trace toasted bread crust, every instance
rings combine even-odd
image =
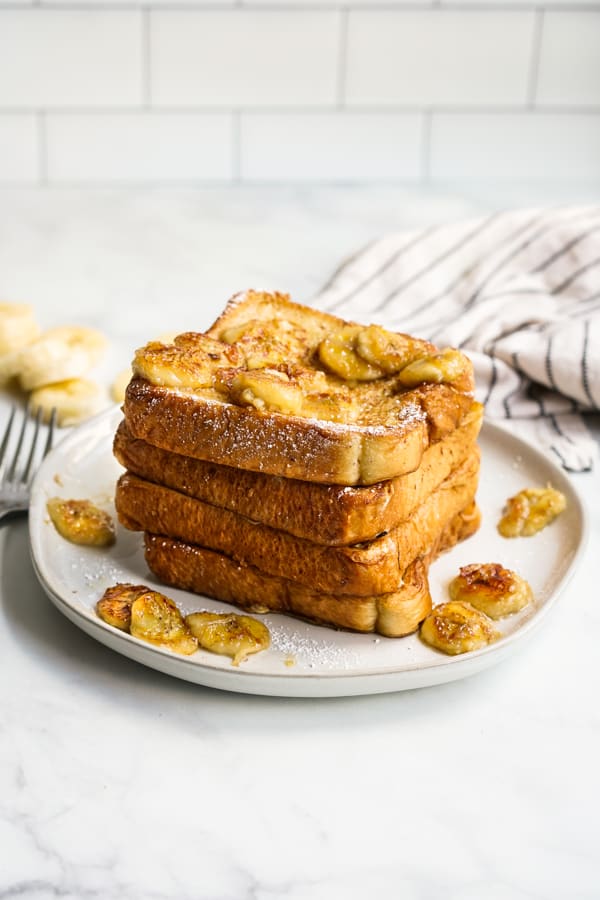
[[[262,411],[162,388],[136,377],[127,388],[124,406],[125,419],[132,434],[164,449],[184,455],[241,468],[303,480],[346,485],[374,483],[417,468],[429,441],[426,416],[417,404],[407,404],[405,419],[395,428],[371,429]]]
[[[206,595],[256,613],[283,612],[326,626],[382,634],[389,637],[400,637],[415,631],[431,609],[427,572],[429,563],[438,553],[470,535],[479,523],[479,513],[474,503],[453,518],[426,558],[416,559],[408,566],[396,591],[377,596],[361,597],[330,593],[322,593],[280,577],[266,575],[254,567],[235,560],[222,553],[150,533],[145,534],[145,553],[148,567],[161,581],[172,586]]]
[[[473,375],[471,362],[459,351],[451,351],[459,369],[450,373],[446,363],[434,360],[438,349],[428,342],[373,326],[361,326],[289,301],[288,297],[249,291],[229,304],[207,334],[183,333],[170,345],[153,342],[136,352],[133,378],[126,391],[124,410],[129,431],[136,437],[174,453],[244,469],[313,482],[348,485],[373,484],[417,469],[426,447],[453,432],[472,404]],[[401,379],[409,358],[425,364],[425,383]],[[325,357],[323,347],[332,344]]]
[[[322,421],[257,410],[153,385],[142,379],[134,378],[127,387],[124,407],[125,419],[132,435],[158,447],[182,455],[254,471],[319,483],[350,485],[371,484],[415,471],[421,463],[423,453],[429,444],[444,438],[457,427],[472,405],[472,398],[444,385],[429,385],[405,393],[404,415],[397,426],[370,427]]]
[[[474,402],[467,415],[456,429],[444,439],[433,444],[425,451],[421,465],[416,472],[365,487],[341,487],[272,476],[195,459],[166,451],[131,435],[125,422],[121,423],[114,440],[114,453],[121,464],[132,473],[151,481],[297,536],[328,545],[342,545],[370,540],[395,527],[412,513],[468,455],[480,429],[483,409],[480,404]]]
[[[265,573],[285,577],[321,591],[360,595],[379,594],[396,590],[405,569],[414,558],[428,552],[453,517],[474,499],[478,481],[479,451],[475,446],[469,456],[413,514],[388,533],[366,543],[337,547],[327,547],[257,523],[236,513],[203,502],[129,474],[123,475],[117,484],[116,507],[121,524],[132,530],[150,531],[220,551],[255,566]]]

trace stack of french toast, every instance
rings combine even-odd
[[[472,363],[460,352],[372,325],[365,327],[290,301],[287,296],[250,291],[234,297],[207,333],[182,333],[171,343],[151,342],[137,352],[113,451],[126,470],[117,485],[116,506],[121,524],[144,533],[146,561],[153,574],[164,583],[206,595],[256,613],[281,612],[333,627],[400,637],[414,631],[431,610],[427,568],[436,555],[472,534],[480,523],[475,499],[479,468],[477,440],[483,409],[474,399]]]

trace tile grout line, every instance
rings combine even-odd
[[[544,8],[538,7],[535,12],[534,28],[527,88],[526,104],[529,109],[536,108],[536,98],[538,83],[544,22]]]
[[[400,103],[345,104],[342,110],[349,114],[395,115],[400,114],[420,114],[426,111],[437,114],[476,116],[485,115],[495,116],[510,115],[600,116],[600,104],[572,105],[549,103],[530,107],[524,103],[496,105],[457,103],[444,103],[429,105],[408,105]],[[237,110],[245,115],[326,115],[339,111],[339,105],[335,102],[324,104],[280,105],[266,105],[245,107],[221,105],[191,104],[167,106],[151,104],[152,112],[162,115],[227,115]],[[40,112],[53,116],[76,116],[129,115],[142,114],[146,111],[140,104],[121,106],[110,104],[99,106],[47,106],[43,108],[23,105],[4,105],[0,104],[0,115],[28,115]]]
[[[349,10],[349,8],[332,0],[323,0],[310,5],[294,2],[284,4],[267,0],[252,2],[241,0],[232,0],[226,3],[179,0],[175,2],[145,0],[141,3],[129,0],[120,3],[103,0],[91,0],[87,2],[80,0],[33,0],[26,4],[7,0],[0,5],[0,11],[26,11],[32,8],[48,10],[99,11],[120,13],[125,11],[166,11],[202,13],[218,11],[222,12],[251,11],[302,12],[313,13]],[[487,3],[483,0],[472,2],[465,0],[430,0],[423,2],[417,0],[402,0],[386,2],[359,2],[351,7],[352,11],[368,12],[437,11],[520,12],[526,13],[540,11],[583,13],[600,11],[600,2],[561,2],[540,4],[539,0],[523,3],[513,0],[504,3],[499,0]]]
[[[38,182],[40,186],[44,186],[48,184],[48,169],[47,146],[47,123],[46,112],[43,110],[38,110],[36,116],[36,122],[38,146]]]
[[[431,154],[431,137],[433,112],[431,108],[427,108],[422,111],[421,141],[420,178],[421,182],[426,184],[430,182]]]
[[[241,140],[242,134],[241,111],[239,108],[232,111],[232,167],[231,182],[235,184],[241,183],[242,179],[242,153]]]

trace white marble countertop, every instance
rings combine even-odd
[[[592,536],[587,556],[546,622],[511,658],[470,679],[412,692],[331,700],[289,700],[222,693],[175,680],[122,658],[84,635],[53,608],[37,582],[29,558],[27,524],[22,519],[0,530],[0,898],[136,900],[365,900],[558,900],[599,897],[600,667],[596,563],[600,544],[600,470],[572,479],[590,501]],[[247,286],[288,288],[301,301],[314,293],[344,255],[381,232],[474,213],[500,205],[599,200],[599,188],[481,187],[459,192],[372,188],[224,189],[141,192],[0,192],[0,296],[33,303],[44,325],[75,321],[101,327],[111,337],[111,353],[100,378],[126,365],[135,346],[162,331],[205,327],[230,294]]]

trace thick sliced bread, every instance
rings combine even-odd
[[[291,302],[284,296],[249,292],[229,305],[207,334],[182,334],[170,346],[154,342],[136,352],[133,378],[126,391],[124,413],[131,434],[167,451],[235,467],[308,481],[349,485],[374,483],[416,470],[427,446],[451,433],[471,408],[473,384],[472,365],[458,350],[441,357],[432,344],[371,326],[367,328]]]
[[[211,505],[130,474],[123,475],[118,482],[115,501],[119,520],[128,529],[161,534],[222,552],[256,567],[266,573],[287,578],[320,591],[364,596],[395,591],[408,564],[418,556],[428,553],[452,518],[473,501],[477,487],[480,451],[474,446],[469,456],[411,515],[394,529],[371,542],[339,547],[327,547],[257,523],[232,511]]]
[[[427,558],[414,560],[406,569],[396,591],[376,596],[365,597],[322,593],[283,578],[264,574],[254,567],[233,559],[222,553],[150,533],[145,534],[146,561],[150,569],[159,580],[169,585],[213,597],[255,613],[276,612],[287,613],[327,626],[365,632],[375,632],[390,637],[401,637],[414,631],[432,609],[427,574],[428,563],[439,553],[474,533],[479,525],[479,511],[474,503],[454,517],[432,547]]]
[[[412,513],[468,456],[477,437],[481,425],[483,406],[474,402],[467,415],[450,435],[425,450],[420,468],[415,472],[370,486],[344,487],[307,482],[223,466],[169,452],[132,436],[124,422],[119,426],[114,442],[114,455],[126,469],[146,480],[169,487],[202,501],[231,510],[268,526],[326,545],[342,545],[367,541],[395,527]]]

